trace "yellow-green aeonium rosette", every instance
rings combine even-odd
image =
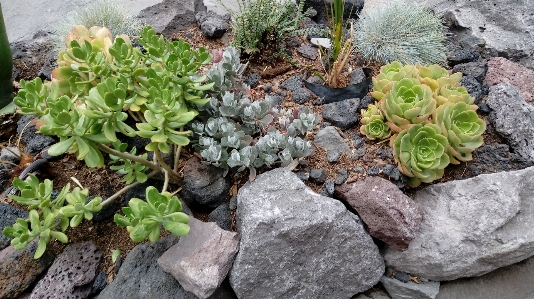
[[[369,140],[382,139],[390,136],[391,132],[388,126],[384,121],[381,111],[374,105],[369,105],[367,110],[362,109],[361,112],[362,117],[361,122],[360,132],[366,136]]]
[[[458,102],[456,103],[447,103],[437,108],[433,115],[434,122],[439,126],[444,136],[447,137],[449,144],[447,151],[451,159],[451,163],[458,164],[462,161],[467,161],[472,160],[472,152],[483,144],[483,140],[482,135],[486,128],[486,124],[483,120],[479,118],[476,112],[477,105],[469,105],[464,102]]]
[[[432,90],[427,86],[420,83],[417,79],[405,78],[394,84],[391,90],[378,104],[386,119],[388,125],[392,131],[399,133],[403,130],[410,127],[411,124],[422,123],[428,121],[429,117],[436,108],[436,101],[432,96]]]
[[[449,146],[447,138],[441,134],[441,130],[439,126],[432,124],[416,124],[398,134],[392,137],[390,142],[393,149],[393,153],[399,169],[402,173],[410,177],[408,184],[413,187],[417,186],[422,182],[429,183],[442,177],[444,173],[444,169],[450,162],[449,156],[447,155],[446,150]]]

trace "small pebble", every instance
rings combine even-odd
[[[267,84],[263,86],[263,90],[267,93],[271,93],[273,90],[272,86],[269,84]]]
[[[229,209],[233,211],[237,209],[237,198],[238,197],[234,196],[230,198]]]
[[[378,149],[376,152],[376,154],[380,156],[381,159],[385,159],[389,158],[393,159],[392,147],[387,149]]]
[[[348,178],[348,173],[347,169],[343,168],[342,168],[337,171],[337,175],[335,180],[335,184],[338,185],[343,184]]]
[[[357,160],[364,156],[366,152],[364,147],[359,147],[361,148],[356,149],[352,155],[352,160]]]
[[[379,174],[379,169],[378,165],[375,165],[373,166],[368,170],[367,174],[370,176],[375,176]]]
[[[353,144],[356,149],[358,149],[363,146],[364,142],[364,139],[357,134],[358,133],[354,133],[352,137]]]
[[[329,196],[332,196],[334,192],[335,188],[335,185],[333,180],[331,179],[327,179],[325,185],[326,191],[328,192]]]
[[[477,176],[481,174],[481,172],[477,167],[473,165],[469,165],[468,168],[473,175],[476,176]]]
[[[478,103],[478,108],[477,112],[478,112],[483,115],[487,115],[491,112],[491,108],[485,103],[480,103],[479,105]]]
[[[338,162],[340,158],[340,154],[339,150],[333,149],[335,150],[329,150],[327,153],[327,158],[328,162],[332,163],[337,162]]]
[[[303,181],[303,182],[307,182],[309,177],[309,176],[306,172],[302,171],[300,171],[295,173],[299,179]]]
[[[401,272],[397,272],[396,274],[395,272],[394,278],[405,283],[409,282],[410,280],[410,278],[408,274]]]
[[[356,173],[363,173],[364,171],[365,170],[361,167],[356,167],[352,170]]]
[[[401,178],[401,174],[397,167],[393,165],[389,164],[386,165],[386,166],[382,168],[382,173],[383,173],[389,177],[394,180],[398,180]]]
[[[309,180],[317,184],[322,184],[325,182],[326,176],[326,172],[322,169],[312,169],[309,174]]]

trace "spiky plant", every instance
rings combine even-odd
[[[383,6],[376,8],[361,16],[355,27],[355,48],[367,61],[374,60],[386,64],[395,61],[399,61],[404,64],[415,64],[419,62],[423,64],[443,64],[446,59],[446,52],[444,28],[440,18],[424,8],[412,4],[395,1],[391,1]]]
[[[75,25],[83,25],[88,28],[95,26],[104,27],[108,28],[114,37],[123,34],[131,37],[138,36],[140,31],[144,25],[142,21],[129,13],[121,6],[113,1],[107,0],[97,0],[90,7],[77,11],[63,22],[58,24],[57,28],[53,30],[57,40],[58,46],[63,46],[63,41]]]

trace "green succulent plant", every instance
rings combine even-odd
[[[429,87],[420,83],[417,79],[406,78],[394,83],[390,91],[378,104],[387,121],[387,123],[391,130],[398,133],[412,124],[426,122],[436,107],[436,101],[432,96],[432,92]]]
[[[440,106],[446,103],[454,103],[463,102],[468,105],[472,105],[474,102],[474,98],[468,93],[466,88],[462,86],[452,86],[448,84],[439,88],[439,92],[436,92],[434,97],[435,97],[437,101],[437,105]]]
[[[161,193],[154,187],[151,186],[146,189],[146,201],[138,198],[132,198],[129,202],[129,206],[121,209],[126,216],[116,214],[114,220],[119,226],[126,227],[133,241],[140,242],[148,238],[153,243],[159,239],[161,228],[162,227],[176,236],[181,236],[186,235],[189,231],[188,221],[189,217],[181,211],[182,207],[178,198],[167,192]]]
[[[409,185],[413,187],[417,186],[422,182],[428,183],[433,181],[442,177],[444,173],[444,168],[451,162],[446,151],[449,146],[447,138],[443,136],[439,126],[432,124],[416,124],[392,137],[390,144],[393,149],[393,153],[399,169],[404,174],[410,177]]]
[[[395,61],[380,68],[380,72],[377,76],[372,78],[373,86],[373,90],[371,93],[372,97],[378,101],[382,99],[386,93],[390,91],[394,83],[399,81],[405,78],[413,78],[417,76],[417,70],[414,66],[410,65],[403,66],[400,62]]]
[[[446,151],[449,154],[451,163],[458,164],[462,161],[467,161],[472,160],[472,152],[483,144],[483,140],[482,135],[486,128],[486,123],[476,115],[477,105],[468,105],[466,102],[458,102],[454,103],[447,103],[437,108],[433,115],[434,122],[440,127],[443,135],[448,138],[449,146]]]
[[[390,136],[391,132],[388,126],[384,121],[381,111],[374,105],[369,105],[366,110],[361,110],[362,119],[360,121],[362,125],[360,128],[360,132],[365,135],[368,139],[373,140],[378,139],[382,139]]]
[[[20,191],[20,195],[9,195],[10,198],[20,204],[28,206],[29,210],[29,219],[18,218],[13,226],[4,228],[3,233],[6,236],[12,238],[11,245],[17,249],[23,249],[34,239],[39,238],[38,245],[34,257],[36,259],[42,256],[45,251],[48,244],[54,239],[64,243],[68,243],[68,238],[64,232],[69,227],[76,227],[81,223],[83,219],[91,220],[94,213],[102,209],[101,203],[103,198],[97,196],[88,202],[88,189],[81,189],[77,187],[70,191],[70,184],[67,184],[55,198],[52,197],[53,187],[53,182],[48,179],[41,183],[33,174],[29,174],[29,178],[25,181],[19,178],[14,179],[13,184],[16,189]]]

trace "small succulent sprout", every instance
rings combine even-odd
[[[392,138],[390,143],[393,149],[393,153],[399,169],[402,173],[410,177],[409,185],[413,187],[417,186],[422,182],[429,183],[442,177],[444,173],[444,169],[450,162],[449,156],[447,155],[446,150],[449,146],[447,138],[441,134],[441,130],[439,126],[432,124],[415,124]]]
[[[474,98],[469,94],[464,86],[456,86],[446,85],[439,88],[439,93],[435,92],[435,97],[437,101],[437,105],[440,106],[446,103],[454,103],[463,102],[471,106],[474,102]]]
[[[382,139],[386,138],[390,136],[391,132],[388,126],[380,115],[373,115],[368,118],[368,124],[362,124],[360,128],[360,132],[366,136],[369,140]]]
[[[451,163],[458,164],[462,161],[467,161],[472,160],[472,152],[483,144],[483,140],[482,135],[486,128],[486,124],[483,120],[479,118],[476,112],[477,105],[469,105],[464,102],[458,102],[456,103],[447,103],[437,108],[433,115],[434,122],[440,127],[443,135],[448,138],[449,146],[446,150],[450,157]]]
[[[436,101],[432,96],[432,92],[429,87],[420,83],[417,79],[405,78],[394,84],[391,90],[378,104],[387,121],[388,125],[392,131],[399,133],[413,124],[426,122],[436,107]]]
[[[121,208],[125,216],[115,213],[114,220],[120,226],[126,227],[133,241],[140,242],[148,238],[150,241],[154,242],[158,240],[160,236],[161,227],[177,236],[183,236],[187,234],[190,229],[188,225],[189,217],[181,211],[182,207],[180,200],[176,197],[167,192],[159,193],[155,187],[151,186],[146,189],[146,201],[136,198],[132,198],[129,202],[128,207]]]
[[[409,65],[403,66],[399,61],[395,61],[391,63],[381,67],[380,72],[378,76],[372,78],[373,86],[373,90],[371,94],[373,98],[379,101],[390,91],[394,83],[399,81],[405,78],[414,78],[418,75],[417,70],[413,65]]]

